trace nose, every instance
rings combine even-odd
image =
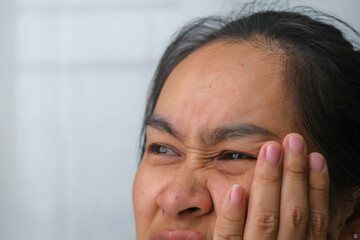
[[[212,198],[206,186],[206,181],[199,176],[193,172],[197,170],[186,169],[185,167],[180,170],[174,175],[171,182],[166,186],[164,190],[159,196],[157,200],[157,204],[163,211],[163,213],[174,218],[196,218],[206,214],[210,212],[213,208],[213,203]]]

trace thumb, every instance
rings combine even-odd
[[[246,194],[244,188],[236,184],[231,187],[228,194],[225,199],[219,214],[216,221],[214,233],[214,240],[243,240],[243,235],[244,227],[246,212]]]

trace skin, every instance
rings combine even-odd
[[[339,222],[344,223],[351,213],[351,209],[336,215],[336,228],[332,227],[333,222],[328,225],[328,173],[325,159],[318,153],[309,153],[303,136],[292,132],[300,132],[291,118],[292,111],[290,98],[282,75],[281,60],[279,56],[265,50],[260,50],[249,43],[231,43],[220,41],[200,48],[178,64],[168,78],[162,90],[154,111],[153,120],[147,128],[147,142],[146,151],[139,167],[133,186],[133,201],[136,226],[137,240],[147,240],[154,231],[163,230],[193,229],[199,232],[203,239],[326,239],[327,234],[338,240],[342,229],[337,226]],[[220,139],[214,139],[214,130],[238,124],[251,124],[267,130],[235,137],[226,135]]]

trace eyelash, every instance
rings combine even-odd
[[[218,160],[227,160],[231,161],[244,159],[251,160],[256,160],[257,158],[243,153],[235,152],[223,152],[218,156]],[[170,148],[169,147],[157,144],[153,144],[149,146],[149,153],[160,155],[164,154],[165,155],[176,156],[180,156],[180,154],[179,154]]]
[[[223,152],[218,158],[218,160],[227,160],[231,161],[242,160],[242,159],[247,160],[257,160],[257,158],[243,153],[235,152]]]
[[[175,156],[179,156],[179,154],[175,152],[175,151],[168,147],[161,145],[157,144],[153,144],[149,146],[149,152],[155,154],[160,155],[164,154],[165,155]],[[170,150],[171,152],[169,155]],[[165,153],[164,151],[165,149]]]

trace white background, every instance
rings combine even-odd
[[[0,240],[56,240],[135,239],[135,228],[132,212],[131,187],[138,160],[138,141],[147,87],[161,54],[173,33],[187,21],[193,18],[231,9],[237,1],[215,0],[196,0],[0,0]],[[291,5],[303,3],[334,13],[360,30],[360,1],[309,0],[305,1],[291,1]]]

